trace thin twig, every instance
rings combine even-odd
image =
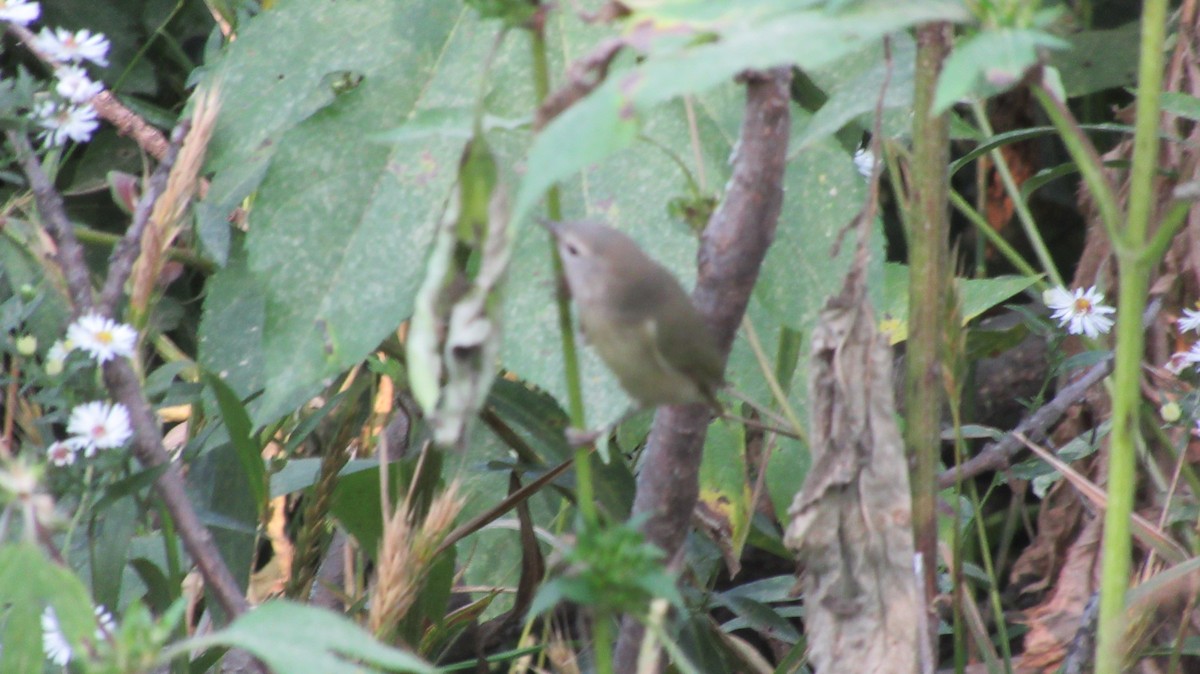
[[[969,479],[987,472],[1007,469],[1013,456],[1023,448],[1020,435],[1038,441],[1045,437],[1047,429],[1059,420],[1069,407],[1084,397],[1087,391],[1102,380],[1112,371],[1113,362],[1110,355],[1102,362],[1095,365],[1082,376],[1065,387],[1048,403],[1026,418],[1012,431],[1000,439],[988,444],[979,454],[959,465],[943,471],[938,478],[938,488],[943,489],[953,486],[957,481]]]
[[[604,81],[610,64],[626,43],[623,38],[609,38],[600,42],[591,52],[575,62],[568,69],[565,83],[557,90],[548,95],[539,107],[536,113],[534,126],[536,131],[542,129],[552,120],[572,105],[590,93]]]
[[[91,284],[82,246],[78,242],[65,210],[62,197],[54,188],[36,157],[28,140],[21,132],[9,130],[6,135],[29,182],[45,227],[55,241],[58,261],[63,273],[75,311],[81,315],[93,307]]]

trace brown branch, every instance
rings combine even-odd
[[[29,182],[45,227],[56,243],[56,256],[77,314],[85,313],[93,307],[92,289],[83,249],[76,237],[66,213],[61,195],[54,188],[35,155],[27,137],[15,131],[7,131],[6,135]]]
[[[987,472],[1007,469],[1012,459],[1024,446],[1017,436],[1024,436],[1038,443],[1045,438],[1047,429],[1059,420],[1069,407],[1082,399],[1090,388],[1105,378],[1112,370],[1113,362],[1110,356],[1064,388],[1048,403],[1026,418],[1014,429],[998,440],[988,444],[979,454],[959,465],[941,472],[937,480],[937,488],[941,490],[954,485],[958,480],[966,480]]]
[[[133,453],[145,468],[150,469],[166,466],[155,482],[156,490],[174,521],[176,529],[204,579],[206,587],[212,592],[230,621],[250,609],[247,600],[215,545],[211,534],[199,518],[186,493],[183,475],[179,463],[172,462],[164,447],[159,420],[146,400],[137,376],[127,359],[117,358],[106,363],[104,370],[105,381],[114,398],[127,408],[134,433],[132,444]]]
[[[188,551],[210,589],[230,619],[248,611],[248,603],[218,551],[209,532],[200,521],[186,493],[181,468],[172,462],[162,443],[162,435],[158,420],[146,400],[137,376],[128,360],[118,357],[104,365],[105,381],[115,399],[127,408],[134,434],[132,442],[133,453],[145,468],[165,467],[155,482],[156,491],[165,504]],[[30,183],[45,227],[55,240],[59,265],[62,269],[77,315],[93,309],[91,282],[84,255],[66,214],[61,196],[50,183],[25,136],[9,130],[7,136]]]
[[[109,90],[105,89],[89,101],[100,117],[110,122],[122,136],[131,137],[143,151],[160,160],[165,157],[168,147],[167,139],[160,130],[152,126],[118,100]],[[29,51],[49,68],[54,69],[58,65],[55,60],[41,50],[37,48],[33,32],[22,26],[9,23],[6,30],[18,39]]]
[[[146,183],[144,191],[136,206],[131,224],[123,237],[114,247],[109,259],[108,274],[98,302],[98,310],[105,315],[113,314],[141,249],[141,240],[156,202],[166,187],[170,173],[191,125],[189,120],[183,120],[173,131],[170,144],[159,165]]]
[[[698,280],[692,299],[706,319],[721,352],[727,357],[775,231],[783,200],[782,186],[790,128],[789,90],[791,69],[779,68],[767,72],[747,74],[747,103],[727,195],[705,229],[698,257]],[[663,549],[672,560],[681,550],[699,494],[698,473],[710,412],[705,405],[661,407],[656,414],[639,475],[633,513],[647,517],[641,528],[649,541]],[[615,671],[635,671],[643,628],[629,615],[623,622],[615,653]]]
[[[100,116],[115,127],[119,135],[132,138],[141,149],[156,159],[164,160],[169,144],[162,131],[151,125],[119,101],[111,91],[106,89],[92,98],[90,102]]]
[[[534,126],[535,131],[542,129],[552,120],[576,102],[591,92],[604,81],[608,68],[612,61],[626,43],[623,38],[609,38],[599,43],[592,52],[573,63],[568,69],[565,84],[557,90],[546,97],[536,112]]]

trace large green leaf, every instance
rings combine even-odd
[[[245,649],[264,662],[271,671],[293,674],[360,674],[384,668],[388,671],[431,673],[438,671],[415,655],[379,643],[348,618],[324,609],[283,601],[271,601],[240,617],[226,628],[204,636],[192,638],[172,647],[168,652],[168,656],[194,650],[221,646]]]
[[[1026,71],[1039,61],[1041,50],[1069,48],[1069,43],[1048,33],[1034,29],[1000,28],[982,32],[962,41],[947,58],[940,77],[933,107],[935,112],[941,112],[962,99],[980,99],[1009,90],[1020,83]]]
[[[253,416],[259,424],[295,406],[329,377],[361,359],[409,314],[435,224],[441,214],[454,177],[461,141],[431,134],[396,146],[374,141],[380,133],[396,128],[419,109],[470,106],[477,92],[480,66],[494,38],[495,25],[482,25],[459,4],[433,0],[399,3],[386,0],[350,0],[336,3],[286,2],[250,21],[214,68],[209,80],[221,85],[223,110],[214,139],[210,165],[218,171],[213,184],[229,185],[215,202],[225,205],[258,186],[249,221],[247,274],[239,270],[219,272],[215,285],[229,272],[237,276],[244,292],[262,296],[263,314],[237,318],[221,305],[240,300],[236,292],[207,300],[206,315],[223,315],[222,330],[261,337],[261,343],[245,338],[233,349],[217,352],[210,348],[225,340],[206,332],[200,359],[216,372],[232,371],[244,363],[262,363],[264,395]],[[501,108],[521,89],[488,100]],[[500,65],[509,60],[519,44],[501,55]],[[230,382],[240,396],[251,392]]]
[[[1134,21],[1115,29],[1086,31],[1067,37],[1072,48],[1054,52],[1050,56],[1048,62],[1059,70],[1066,93],[1071,97],[1081,96],[1106,89],[1133,85],[1136,81],[1140,28],[1140,22]]]
[[[244,466],[231,442],[225,442],[203,453],[190,465],[187,477],[188,493],[206,527],[210,530],[213,540],[240,587],[245,588],[248,584],[256,539],[257,505]]]
[[[213,372],[240,395],[245,396],[262,389],[265,381],[262,327],[265,319],[265,301],[264,292],[250,272],[242,237],[235,237],[228,265],[208,281],[199,331],[199,364],[207,371]]]
[[[962,300],[962,319],[964,324],[1037,283],[1040,279],[1020,276],[1003,276],[986,279],[958,279]],[[883,303],[877,307],[882,329],[888,336],[893,345],[906,340],[908,331],[908,300],[909,270],[906,265],[887,264],[885,270]]]

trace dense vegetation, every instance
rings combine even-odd
[[[1192,671],[1199,666],[1197,520],[1200,210],[1195,210],[1200,81],[1197,3],[1003,0],[663,0],[51,0],[1,0],[0,115],[4,127],[0,243],[0,410],[0,672],[152,672],[557,671],[637,672]],[[586,219],[615,226],[682,281],[725,363],[720,415],[704,403],[637,409],[580,332],[552,237],[538,222]],[[627,334],[656,350],[646,366],[676,365],[661,314]]]

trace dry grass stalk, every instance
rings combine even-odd
[[[381,637],[387,636],[406,615],[416,601],[430,570],[440,544],[453,527],[454,521],[461,511],[465,501],[460,495],[460,484],[456,480],[434,498],[424,519],[418,525],[415,521],[412,500],[407,498],[386,516],[383,537],[380,543],[374,584],[372,592],[368,622],[371,632]]]
[[[167,251],[183,228],[183,216],[196,191],[207,148],[212,136],[220,106],[218,88],[212,87],[196,95],[191,127],[169,176],[166,188],[155,204],[141,242],[141,252],[135,264],[131,279],[131,308],[140,315],[147,310],[150,298],[162,270]]]

